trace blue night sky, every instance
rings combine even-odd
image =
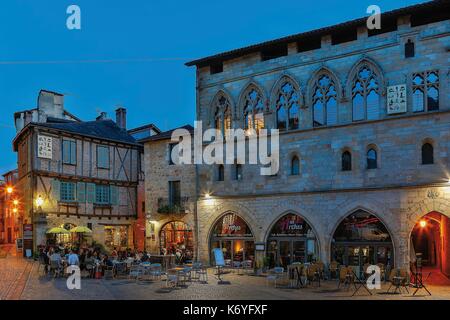
[[[371,4],[378,4],[384,12],[425,1],[391,0],[302,1],[298,0],[208,0],[131,0],[127,1],[111,0],[3,0],[0,4],[0,151],[0,174],[16,167],[16,156],[12,151],[11,142],[16,133],[13,124],[13,112],[36,107],[37,95],[41,88],[66,94],[65,103],[66,109],[85,120],[93,120],[101,109],[113,119],[115,107],[120,104],[128,108],[128,128],[135,127],[152,122],[163,130],[193,122],[195,117],[195,69],[183,66],[187,61],[244,46],[365,16],[367,7]],[[67,30],[66,25],[66,9],[72,3],[81,7],[82,30]]]

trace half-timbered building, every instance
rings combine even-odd
[[[142,148],[126,130],[126,111],[123,107],[116,110],[116,122],[109,120],[104,112],[94,121],[84,122],[64,110],[63,96],[55,92],[40,91],[37,109],[16,113],[15,117],[18,133],[12,144],[18,155],[18,177],[17,188],[22,191],[25,215],[33,227],[33,249],[40,245],[53,241],[57,242],[79,240],[77,236],[70,234],[48,235],[48,230],[54,227],[62,227],[68,230],[76,226],[85,226],[91,229],[92,233],[83,236],[83,241],[92,242],[102,245],[106,248],[125,248],[133,246],[133,226],[137,213],[137,191],[140,173],[140,157]]]

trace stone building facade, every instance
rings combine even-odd
[[[175,254],[177,250],[186,256],[185,260],[190,260],[195,254],[197,240],[195,212],[196,196],[196,166],[192,164],[179,164],[176,158],[171,156],[172,152],[176,153],[177,144],[171,141],[173,129],[139,140],[144,146],[144,164],[147,223],[146,234],[146,250],[152,254],[169,253]],[[194,129],[188,125],[180,128],[186,133],[191,134]]]
[[[16,186],[22,197],[25,224],[32,224],[32,241],[26,249],[35,250],[38,245],[44,244],[48,241],[64,241],[69,242],[73,240],[69,235],[48,235],[47,232],[54,227],[62,227],[68,230],[77,226],[86,226],[92,230],[92,234],[86,234],[84,240],[102,245],[108,249],[133,247],[133,227],[137,214],[137,189],[141,172],[140,159],[142,147],[126,130],[126,110],[120,107],[116,112],[117,122],[108,119],[104,112],[94,121],[83,122],[72,116],[68,117],[64,108],[62,95],[47,91],[40,91],[37,108],[29,111],[15,113],[17,132],[13,144],[18,156],[18,180]]]
[[[445,275],[450,275],[450,239],[448,234],[450,211],[450,131],[449,58],[450,36],[449,5],[447,1],[434,1],[381,14],[382,30],[367,30],[365,18],[236,50],[197,60],[186,65],[197,67],[197,120],[202,121],[204,128],[280,128],[280,171],[274,176],[260,176],[259,165],[200,165],[198,169],[199,189],[198,213],[199,225],[199,256],[203,262],[212,262],[211,249],[218,246],[242,259],[237,250],[247,252],[246,258],[256,261],[273,251],[277,264],[298,254],[302,260],[315,259],[329,263],[337,258],[343,264],[378,262],[398,267],[408,266],[422,248],[415,248],[415,230],[419,221],[425,217],[429,224],[439,223],[440,237],[430,250],[438,251],[439,267]],[[297,220],[292,226],[309,232],[287,233],[272,231],[287,218]],[[250,230],[245,234],[227,232],[230,219]],[[358,239],[336,234],[350,232],[355,228],[372,235]],[[283,237],[292,243],[282,243]]]

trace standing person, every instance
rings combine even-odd
[[[68,265],[71,266],[75,265],[78,266],[80,265],[80,263],[78,255],[72,250],[70,250],[67,261],[68,261]]]

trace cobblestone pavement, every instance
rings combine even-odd
[[[267,285],[265,278],[246,275],[229,274],[224,276],[225,280],[231,283],[227,285],[219,285],[214,275],[210,272],[208,284],[196,283],[189,284],[188,288],[172,289],[166,289],[164,281],[148,282],[137,282],[125,279],[105,280],[82,279],[82,290],[67,290],[65,279],[53,279],[49,276],[39,276],[37,272],[37,265],[35,265],[20,299],[66,299],[99,300],[103,299],[126,300],[171,300],[175,299],[190,300],[295,300],[328,299],[364,299],[395,300],[400,299],[411,300],[450,299],[450,286],[439,287],[435,286],[429,287],[434,296],[425,296],[424,291],[420,291],[416,297],[412,297],[411,294],[403,294],[391,295],[383,294],[387,288],[387,284],[383,284],[382,289],[374,292],[374,296],[368,296],[366,292],[362,289],[356,297],[351,297],[353,291],[337,290],[337,283],[333,281],[328,281],[322,284],[320,288],[315,287],[300,289],[290,289],[274,288],[273,284]]]
[[[15,252],[14,246],[10,245],[2,245],[0,248],[1,255],[0,256],[0,300],[15,300],[20,299],[31,271],[34,264],[35,263],[27,261]]]
[[[9,251],[7,258],[0,258],[0,299],[16,300],[20,299],[27,300],[164,300],[180,299],[185,300],[323,300],[367,299],[388,300],[424,300],[441,299],[450,300],[450,286],[427,286],[433,295],[429,298],[423,290],[418,293],[416,297],[405,293],[394,295],[383,294],[388,289],[388,284],[383,284],[382,289],[374,291],[373,296],[369,296],[362,288],[356,297],[351,297],[353,290],[337,290],[337,283],[333,281],[327,281],[322,283],[321,287],[311,287],[299,289],[290,289],[284,288],[282,283],[279,288],[274,288],[273,284],[267,284],[265,278],[231,273],[223,277],[229,284],[219,285],[211,269],[209,275],[209,280],[207,284],[194,282],[185,288],[169,289],[165,288],[165,281],[145,282],[138,282],[126,279],[104,280],[82,279],[81,290],[68,290],[66,284],[66,279],[54,279],[50,276],[44,276],[42,270],[38,271],[38,263],[28,261],[16,255],[13,247],[2,247],[2,251]]]

